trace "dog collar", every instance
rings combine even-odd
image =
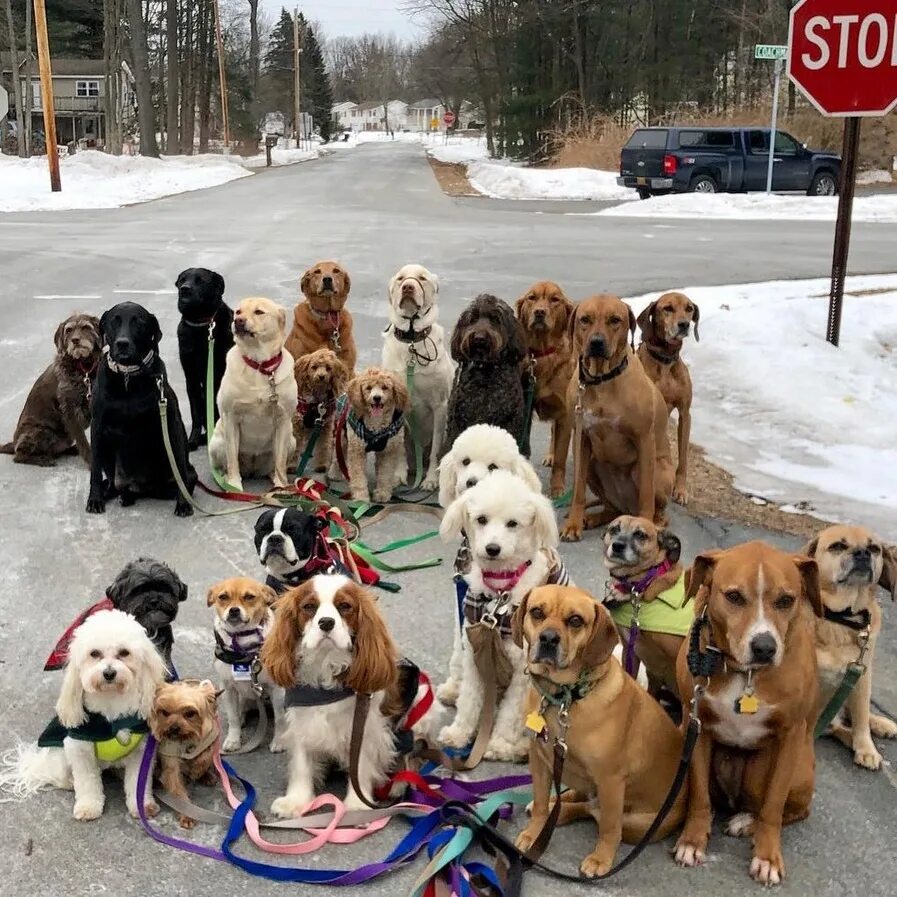
[[[661,350],[661,345],[644,340],[644,344],[649,355],[655,360],[664,365],[671,365],[679,359],[679,353],[681,346],[672,353],[668,353]],[[664,347],[669,346],[669,343],[663,343]]]
[[[381,430],[373,430],[367,427],[364,422],[355,415],[354,411],[350,409],[347,416],[347,424],[352,429],[356,436],[364,442],[366,452],[380,452],[385,449],[390,439],[400,431],[404,422],[404,413],[398,408],[394,410],[391,422]]]
[[[206,319],[195,321],[191,320],[185,317],[181,318],[182,323],[190,327],[201,328],[206,328],[215,321],[216,315],[214,315]]]
[[[86,378],[89,378],[96,370],[98,366],[98,358],[94,358],[90,365],[86,365],[80,360],[75,361],[75,369]]]
[[[219,734],[218,726],[214,726],[211,731],[198,742],[194,744],[190,742],[183,742],[168,738],[164,738],[158,741],[157,749],[160,755],[188,760],[194,759],[213,745],[217,739]]]
[[[527,666],[526,672],[541,699],[540,716],[547,704],[562,709],[569,709],[571,705],[585,697],[594,687],[598,680],[591,677],[593,670],[585,669],[581,670],[575,682],[571,684],[559,684],[554,682],[547,677],[532,673]]]
[[[424,341],[430,334],[432,330],[432,324],[421,330],[415,330],[413,326],[415,318],[419,317],[417,314],[410,319],[405,319],[409,321],[409,326],[407,330],[402,330],[393,323],[391,327],[396,339],[406,344],[411,344]]]
[[[530,349],[528,351],[529,357],[534,360],[536,360],[553,355],[557,351],[556,347],[552,347],[540,350]]]
[[[110,348],[108,344],[103,346],[102,351],[107,367],[113,372],[127,376],[140,373],[148,369],[151,364],[156,354],[154,349],[150,350],[140,363],[132,365],[121,364],[113,360],[110,355]]]
[[[283,351],[281,350],[277,355],[262,362],[258,362],[245,355],[242,356],[243,361],[251,368],[267,376],[271,376],[279,367],[283,359]]]
[[[497,571],[493,571],[481,570],[481,576],[485,584],[493,591],[509,591],[514,588],[531,565],[531,561],[526,561],[513,570]]]
[[[284,707],[310,707],[330,705],[354,696],[356,692],[341,685],[328,688],[302,684],[286,688],[284,695]]]
[[[56,715],[43,731],[38,740],[38,747],[62,747],[66,738],[95,743],[98,759],[108,762],[114,762],[121,759],[132,751],[140,742],[149,729],[146,721],[135,714],[111,720],[97,712],[86,711],[87,718],[84,723],[76,727],[64,727]]]
[[[335,311],[319,312],[309,301],[309,308],[313,316],[319,320],[328,322],[335,327],[339,327],[341,312],[339,311]]]
[[[257,627],[228,634],[230,645],[226,643],[220,632],[216,629],[214,633],[216,642],[215,657],[228,665],[243,664],[251,663],[257,656],[262,646],[264,639],[261,628]],[[241,639],[253,639],[249,644],[241,643]]]
[[[871,613],[866,609],[861,609],[858,611],[854,611],[847,609],[840,611],[834,611],[825,606],[824,611],[824,618],[829,621],[857,631],[861,631],[869,627],[871,620]]]
[[[617,578],[612,575],[614,591],[631,596],[640,598],[655,579],[666,574],[672,569],[673,565],[668,558],[660,564],[650,568],[640,579],[634,581],[630,578],[626,577]]]
[[[605,374],[593,375],[589,374],[585,369],[582,356],[579,359],[579,377],[580,385],[591,386],[598,385],[611,380],[615,378],[624,372],[628,366],[629,362],[628,353],[617,366]]]

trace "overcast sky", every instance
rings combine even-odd
[[[403,0],[302,0],[298,4],[299,8],[308,19],[319,22],[328,38],[344,35],[357,35],[367,32],[393,33],[402,39],[411,39],[420,35],[419,27],[402,11]],[[262,0],[271,20],[276,20],[284,7],[291,11],[297,6],[295,0]]]

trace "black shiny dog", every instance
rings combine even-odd
[[[169,670],[173,672],[171,652],[174,640],[172,626],[178,612],[180,602],[187,600],[188,587],[169,566],[150,558],[139,558],[128,563],[117,575],[105,592],[116,608],[135,617],[146,631]]]
[[[256,521],[254,540],[259,559],[267,573],[266,584],[280,594],[303,583],[329,565],[322,554],[321,535],[328,527],[327,520],[319,516],[310,515],[295,508],[265,510]]]
[[[178,490],[164,445],[160,417],[160,391],[167,401],[167,428],[177,469],[191,494],[198,478],[187,457],[186,435],[176,395],[167,380],[165,366],[158,352],[161,330],[155,316],[136,303],[123,302],[106,311],[99,322],[103,343],[103,357],[98,370],[92,397],[91,445],[92,449],[90,491],[86,509],[88,513],[104,513],[106,498],[119,495],[122,506],[131,506],[139,496],[168,499],[176,498],[175,515],[191,516],[194,510]]]
[[[446,450],[450,448],[458,435],[474,424],[492,424],[506,429],[516,440],[522,436],[525,408],[521,363],[526,353],[525,334],[511,307],[504,301],[488,294],[480,294],[464,309],[455,326],[451,340],[451,355],[459,366],[448,404]]]
[[[206,391],[209,327],[214,325],[213,386],[213,419],[218,420],[218,410],[214,398],[217,394],[226,367],[226,356],[234,341],[232,333],[233,310],[222,301],[226,283],[220,274],[205,268],[188,268],[180,273],[175,283],[178,291],[178,309],[182,317],[177,332],[180,361],[184,372],[191,416],[191,428],[187,444],[189,452],[207,443],[206,420]]]

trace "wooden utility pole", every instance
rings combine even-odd
[[[215,28],[219,73],[220,103],[221,108],[223,136],[225,147],[225,154],[229,153],[230,147],[230,141],[225,63],[222,35],[219,4],[218,0],[212,0],[214,6]]]
[[[33,0],[38,59],[41,83],[41,96],[46,139],[46,146],[52,192],[61,192],[61,183],[55,121],[53,88],[45,4],[44,0]]]
[[[297,149],[300,145],[301,129],[300,68],[300,56],[301,52],[299,22],[298,17],[299,11],[297,6],[294,12],[294,100],[295,107],[294,116],[295,118],[294,127]]]

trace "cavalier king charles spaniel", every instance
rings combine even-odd
[[[315,796],[315,789],[323,780],[330,761],[348,770],[354,711],[357,693],[372,695],[359,761],[358,780],[366,798],[371,801],[376,787],[385,783],[398,757],[394,728],[403,711],[399,685],[398,652],[371,593],[343,575],[319,575],[279,597],[274,625],[260,653],[263,666],[272,680],[286,690],[286,741],[290,755],[289,779],[286,794],[273,801],[271,812],[282,819],[298,817]],[[366,809],[366,805],[350,784],[345,802],[349,810]]]

